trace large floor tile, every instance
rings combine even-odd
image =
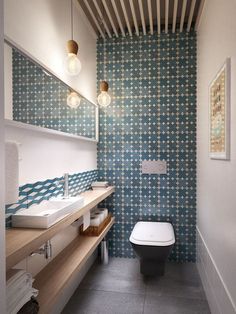
[[[65,314],[75,314],[79,313],[92,314],[130,314],[134,313],[137,314],[141,313],[150,314],[210,314],[208,305],[197,270],[196,265],[192,263],[178,264],[180,263],[167,263],[165,276],[159,277],[146,277],[140,274],[138,259],[110,258],[108,265],[103,265],[99,262],[95,263],[83,280],[77,290],[68,303],[63,312]]]
[[[195,263],[184,263],[168,262],[166,265],[166,270],[165,277],[167,278],[174,279],[178,281],[180,281],[186,284],[197,285],[195,286],[201,285],[201,280]]]
[[[104,265],[98,262],[95,266],[96,269],[101,269],[107,272],[111,272],[118,275],[123,276],[127,278],[133,278],[134,276],[138,279],[142,279],[142,275],[140,273],[140,267],[139,260],[135,258],[111,258],[109,259],[109,263],[108,265]]]
[[[142,277],[139,273],[138,266],[137,262],[135,260],[123,259],[117,258],[119,259],[111,259],[109,265],[102,265],[98,263],[95,264],[81,283],[79,289],[85,290],[86,289],[93,290],[97,290],[128,293],[135,294],[145,294],[146,290],[146,286],[145,282]]]
[[[61,314],[142,314],[144,305],[144,296],[130,294],[109,292],[99,291],[90,290],[90,291],[77,290]]]
[[[156,297],[147,295],[146,298],[144,306],[144,314],[200,314],[210,314],[210,312],[207,301],[205,300],[200,300],[184,298],[165,296]]]
[[[164,277],[159,279],[158,278],[154,279],[147,279],[146,284],[147,284],[146,293],[147,295],[158,296],[171,296],[187,298],[198,299],[205,299],[205,294],[203,289],[201,285],[195,286],[197,285],[187,284],[182,282],[174,279],[169,279]]]
[[[146,291],[147,295],[156,296],[170,296],[187,298],[200,299],[205,299],[205,295],[195,263],[187,263],[183,264],[179,263],[167,263],[165,275],[161,277],[150,277],[146,279],[147,288]]]

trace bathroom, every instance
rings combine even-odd
[[[32,306],[30,313],[167,313],[236,314],[236,192],[236,116],[234,87],[236,83],[236,24],[235,20],[236,4],[233,0],[67,0],[0,0],[0,186],[1,217],[0,222],[0,313],[29,313],[26,306]],[[50,223],[46,214],[41,221],[48,223],[47,227],[32,226],[40,221],[32,213],[32,208],[42,208],[54,202],[68,209]],[[9,273],[27,276],[30,293],[15,302],[16,296],[9,289],[12,283],[9,279]],[[78,43],[79,73],[70,73],[67,42],[74,39],[69,48],[77,50]],[[224,109],[212,123],[215,92]],[[219,131],[223,136],[224,146],[214,150],[212,144]],[[141,229],[142,237],[148,233],[152,241],[143,238],[142,246],[136,236]],[[22,214],[28,210],[32,216],[20,226]],[[104,208],[108,210],[98,228],[95,223],[101,215]],[[99,230],[98,234],[89,235],[89,230]],[[8,148],[15,149],[16,153],[8,155]],[[145,247],[153,248],[146,253]],[[218,82],[223,76],[224,84]],[[172,238],[164,239],[168,233]],[[159,238],[153,243],[156,234]]]

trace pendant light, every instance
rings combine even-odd
[[[79,95],[77,95],[79,94],[73,91],[72,91],[68,94],[67,99],[67,105],[72,109],[76,109],[80,104],[81,99]]]
[[[101,107],[105,107],[109,106],[109,105],[111,102],[111,98],[109,94],[108,95],[108,90],[109,86],[107,82],[105,81],[101,81],[100,85],[100,89],[101,93],[99,94],[97,98],[98,102]]]
[[[108,93],[109,85],[107,81],[105,80],[104,80],[100,82],[100,93],[97,98],[98,102],[98,103],[101,107],[105,107],[109,106],[111,102],[111,98],[109,94]],[[103,43],[103,54],[104,58],[103,63],[103,75],[105,79],[105,70],[106,58],[106,54],[105,37]],[[104,23],[102,19],[101,22],[104,26]],[[105,26],[104,27],[105,29]]]
[[[69,75],[74,76],[78,75],[81,70],[81,63],[77,56],[78,50],[78,46],[77,42],[73,40],[73,0],[71,0],[71,37],[72,39],[67,42],[67,48],[68,54],[65,63],[66,71]]]

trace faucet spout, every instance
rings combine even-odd
[[[69,198],[69,174],[67,173],[65,173],[62,180],[57,181],[55,184],[56,186],[60,186],[58,185],[63,184],[63,198]]]
[[[64,184],[64,193],[63,197],[65,198],[69,198],[69,174],[67,173],[64,174],[64,180],[63,178]]]

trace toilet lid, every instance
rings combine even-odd
[[[175,241],[175,237],[173,228],[172,224],[171,224],[167,222],[148,222],[143,221],[136,223],[136,224],[131,234],[130,238],[130,242],[136,244],[141,245],[162,246],[167,246],[171,245],[176,242]]]

